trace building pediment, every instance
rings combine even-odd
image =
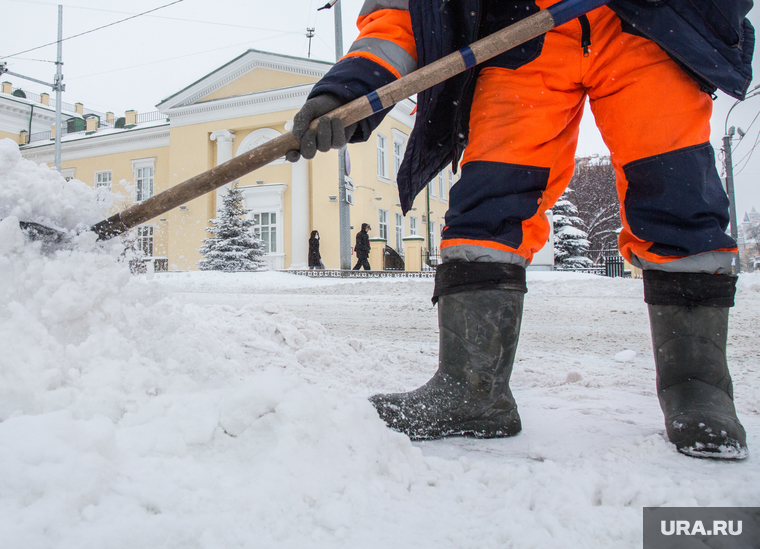
[[[251,50],[205,76],[189,86],[160,102],[157,107],[162,113],[169,114],[172,110],[186,108],[201,102],[217,100],[240,95],[246,93],[296,86],[302,84],[312,84],[326,74],[332,63]]]

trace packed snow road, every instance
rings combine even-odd
[[[448,540],[452,547],[510,546],[517,547],[638,547],[641,542],[641,507],[659,505],[741,506],[758,504],[760,492],[752,482],[760,481],[760,471],[754,458],[740,465],[701,461],[679,455],[666,440],[654,386],[654,371],[647,314],[640,281],[558,273],[529,273],[529,288],[513,383],[525,430],[514,439],[481,441],[462,439],[413,443],[425,457],[436,457],[477,470],[481,493],[427,513],[417,510],[420,529],[445,546],[448,534],[442,537],[436,520],[468,522],[469,513],[475,513],[470,527],[480,532],[471,539]],[[263,282],[277,274],[231,275],[252,280],[258,276],[263,287],[243,282],[218,286],[196,274],[164,275],[160,282],[185,303],[269,306],[321,324],[330,335],[356,348],[358,357],[346,372],[341,365],[309,372],[309,381],[360,397],[379,392],[410,390],[425,382],[436,369],[437,341],[436,310],[431,306],[432,280],[390,280],[357,282],[301,279],[291,275],[287,283]],[[746,274],[740,283],[737,305],[732,312],[729,358],[733,368],[739,412],[755,446],[760,431],[759,382],[760,349],[756,313],[760,308],[760,276]],[[520,513],[528,511],[536,530],[514,531],[524,520],[508,519],[515,498],[521,502]],[[501,479],[506,470],[522,479]],[[426,546],[423,534],[416,542]]]

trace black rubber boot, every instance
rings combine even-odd
[[[465,436],[488,438],[513,436],[521,430],[521,423],[509,385],[519,335],[525,289],[525,269],[509,265],[482,263],[451,263],[438,266],[434,303],[437,299],[440,334],[438,371],[424,386],[407,393],[376,395],[370,399],[381,417],[390,428],[405,433],[412,439],[432,439],[450,436]]]
[[[746,432],[737,417],[733,399],[733,387],[727,364],[726,353],[729,307],[733,305],[736,276],[692,273],[666,273],[658,271],[644,271],[646,300],[648,304],[657,373],[657,392],[664,415],[668,437],[681,453],[696,457],[742,460],[747,457]]]

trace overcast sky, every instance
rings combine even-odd
[[[119,116],[126,110],[153,111],[156,104],[251,48],[290,55],[306,57],[308,52],[307,26],[315,28],[315,35],[311,42],[311,57],[334,62],[334,31],[332,10],[316,11],[328,0],[182,0],[155,12],[63,42],[65,92],[63,100],[70,103],[82,102],[86,107],[101,111],[112,111]],[[57,2],[41,0],[0,0],[0,58],[53,42],[57,39]],[[760,96],[737,105],[731,113],[728,125],[741,127],[748,133],[741,142],[734,141],[734,157],[738,222],[753,207],[760,209],[760,150],[749,156],[753,148],[760,140],[760,120],[752,124],[760,111]],[[69,37],[171,3],[177,0],[74,0],[63,2],[63,37]],[[7,59],[9,70],[52,83],[55,68],[56,46],[52,45]],[[588,108],[582,126],[578,155],[608,154]],[[719,92],[713,118],[712,141],[719,158],[727,113],[735,101]],[[340,0],[342,4],[344,45],[346,51],[357,34],[355,21],[364,0]],[[12,81],[13,85],[38,93],[50,90],[37,84],[3,74],[2,80]],[[753,24],[760,28],[760,17],[756,8],[749,14]],[[760,76],[760,58],[758,54],[754,72]]]

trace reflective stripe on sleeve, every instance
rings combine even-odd
[[[369,53],[386,62],[398,72],[400,76],[404,76],[416,70],[417,63],[413,57],[403,48],[392,41],[371,37],[364,37],[354,42],[349,50],[348,55],[359,52]]]
[[[409,0],[365,0],[359,16],[364,16],[383,9],[395,9],[408,11]]]

